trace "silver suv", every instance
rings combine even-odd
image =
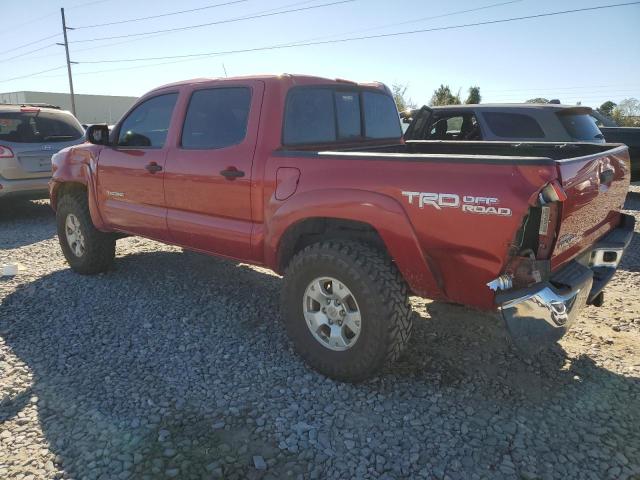
[[[14,105],[0,104],[0,198],[11,196],[27,196],[33,198],[45,198],[48,194],[48,182],[51,175],[51,157],[63,148],[84,142],[84,130],[79,122],[71,113],[54,106],[33,104],[25,105]]]

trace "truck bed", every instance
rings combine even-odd
[[[550,271],[556,271],[586,251],[621,222],[621,210],[628,188],[630,175],[628,149],[624,145],[587,143],[410,141],[405,143],[359,146],[343,145],[324,151],[317,148],[289,149],[273,152],[278,157],[288,157],[287,165],[296,165],[302,173],[298,192],[317,189],[319,185],[331,184],[338,188],[376,192],[394,200],[403,210],[415,233],[419,247],[448,300],[486,308],[494,301],[485,291],[469,291],[459,275],[461,270],[475,284],[481,285],[495,278],[506,266],[519,229],[523,229],[529,217],[541,208],[538,199],[541,189],[555,181],[567,196],[557,208],[557,218],[547,240],[549,253],[541,259],[550,261]],[[417,290],[419,294],[434,297],[431,287],[427,293]],[[496,209],[483,208],[490,202]]]

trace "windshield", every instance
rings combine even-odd
[[[574,140],[583,141],[604,141],[604,137],[600,131],[594,120],[590,115],[584,114],[560,114],[559,117],[563,125],[569,134]]]
[[[34,112],[0,112],[0,141],[22,143],[65,142],[79,139],[85,134],[77,119],[68,114],[59,112],[32,111]]]

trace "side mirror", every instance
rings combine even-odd
[[[93,144],[102,145],[109,145],[109,129],[107,125],[96,124],[96,125],[90,125],[86,131],[86,137],[87,141]]]

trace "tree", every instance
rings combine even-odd
[[[480,87],[476,86],[474,86],[469,88],[468,92],[468,96],[465,102],[467,104],[479,104],[481,101]]]
[[[635,98],[628,98],[619,102],[615,108],[613,109],[611,117],[615,120],[618,125],[623,126],[635,127],[640,126],[640,101]]]
[[[397,106],[398,112],[404,112],[410,110],[416,109],[417,105],[410,98],[406,98],[406,93],[408,88],[408,84],[394,83],[392,86],[392,92],[394,100]]]
[[[608,117],[611,117],[614,109],[617,106],[615,102],[610,101],[606,101],[598,108],[597,109],[598,112]]]
[[[452,94],[449,86],[441,84],[439,88],[435,90],[431,98],[430,105],[434,106],[447,105],[454,105],[461,104],[458,92],[457,96]]]
[[[539,97],[531,99],[527,100],[526,99],[526,103],[536,103],[545,104],[549,103],[549,100],[545,98]]]

